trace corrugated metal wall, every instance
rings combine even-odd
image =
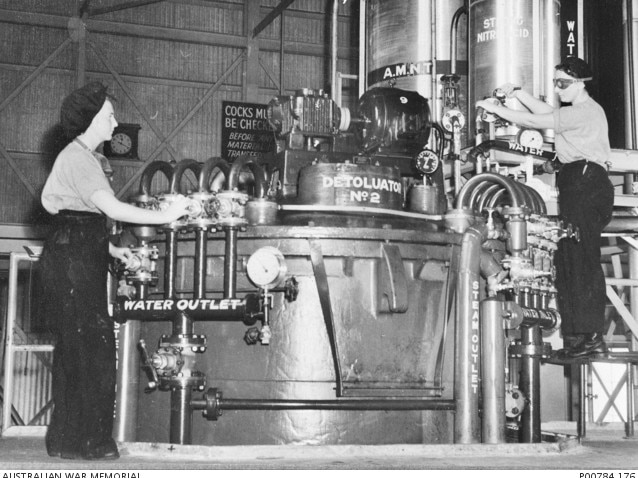
[[[255,78],[256,98],[244,98],[247,78],[246,63],[243,59],[197,110],[193,110],[234,63],[244,55],[247,39],[244,1],[167,0],[159,3],[90,16],[86,21],[88,47],[86,54],[86,81],[97,79],[107,84],[118,99],[115,112],[119,122],[141,124],[139,148],[141,162],[116,162],[115,190],[122,188],[147,159],[176,160],[191,158],[201,161],[220,154],[221,102],[225,100],[267,103],[279,90],[281,79],[286,94],[301,88],[328,89],[331,0],[297,0],[284,12],[284,76],[280,79],[280,53],[281,18],[277,18],[258,35],[260,75]],[[77,42],[70,42],[30,84],[13,97],[14,92],[61,44],[77,33],[68,26],[71,17],[77,16],[82,1],[0,0],[0,159],[0,223],[34,223],[43,219],[39,205],[39,195],[57,146],[51,144],[51,130],[57,121],[61,100],[75,86],[78,63]],[[339,36],[340,40],[339,70],[344,73],[356,73],[356,49],[349,45],[358,22],[356,1],[340,6]],[[126,3],[121,0],[93,0],[90,5],[93,12]],[[280,1],[262,0],[257,21],[261,21]],[[344,105],[356,100],[355,88],[344,93]],[[135,191],[137,184],[128,184],[127,190],[119,194],[125,200]],[[112,75],[114,71],[124,83],[126,92]],[[170,136],[168,149],[159,146]]]

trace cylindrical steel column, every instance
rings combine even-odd
[[[192,414],[190,404],[192,396],[192,390],[188,387],[174,387],[171,391],[170,433],[170,443],[177,444],[191,444],[192,438]]]
[[[136,441],[137,419],[137,399],[140,384],[138,379],[140,367],[140,356],[137,350],[137,346],[141,335],[141,322],[136,320],[130,320],[123,324],[120,324],[118,330],[117,381],[113,437],[116,441],[125,442],[131,442]],[[138,299],[142,300],[148,297],[148,284],[140,284],[137,289]]]
[[[527,406],[523,412],[521,418],[521,441],[524,443],[541,443],[540,396],[540,360],[542,353],[542,337],[540,327],[536,325],[531,327],[521,327],[521,347],[523,351],[521,355],[521,371],[519,389],[524,393],[528,400]]]
[[[479,410],[480,347],[480,329],[479,310],[480,288],[480,251],[483,235],[481,231],[472,227],[464,233],[459,264],[457,302],[457,311],[455,351],[455,398],[457,402],[457,412],[455,416],[454,437],[455,443],[480,443],[481,437]]]
[[[481,303],[481,385],[483,406],[482,423],[482,443],[498,444],[506,442],[505,385],[505,358],[506,350],[505,346],[504,323],[502,316],[502,302],[494,298],[488,298]]]

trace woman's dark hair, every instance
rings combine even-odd
[[[588,64],[583,60],[579,58],[575,57],[567,57],[559,64],[555,66],[556,70],[562,71],[568,75],[576,79],[580,79],[584,81],[591,80],[593,76],[590,68]]]

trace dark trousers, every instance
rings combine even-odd
[[[557,178],[559,194],[559,213],[562,220],[579,228],[580,232],[580,242],[565,238],[559,242],[556,257],[556,282],[558,307],[561,317],[561,328],[564,335],[599,333],[604,332],[604,324],[606,297],[606,290],[604,274],[601,265],[601,233],[611,219],[614,199],[614,191],[605,169],[597,164],[584,161],[576,161],[562,166]]]
[[[54,219],[54,232],[45,242],[41,263],[42,273],[41,308],[53,330],[56,340],[53,360],[52,381],[54,408],[46,439],[48,450],[84,453],[112,441],[116,368],[116,354],[113,323],[107,312],[106,284],[108,261],[108,234],[105,217],[99,214],[62,212]]]

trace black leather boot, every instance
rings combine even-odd
[[[603,340],[603,334],[601,333],[586,334],[586,340],[573,349],[570,355],[573,358],[584,358],[598,354],[603,354],[607,352],[607,347]]]
[[[111,437],[105,441],[99,444],[95,444],[95,440],[90,439],[86,441],[83,448],[82,457],[87,460],[114,460],[119,458],[119,452],[115,442]]]
[[[570,358],[573,351],[579,348],[586,339],[586,334],[576,334],[574,335],[564,335],[563,340],[564,344],[564,348],[560,349],[554,353],[555,357],[562,360]]]

